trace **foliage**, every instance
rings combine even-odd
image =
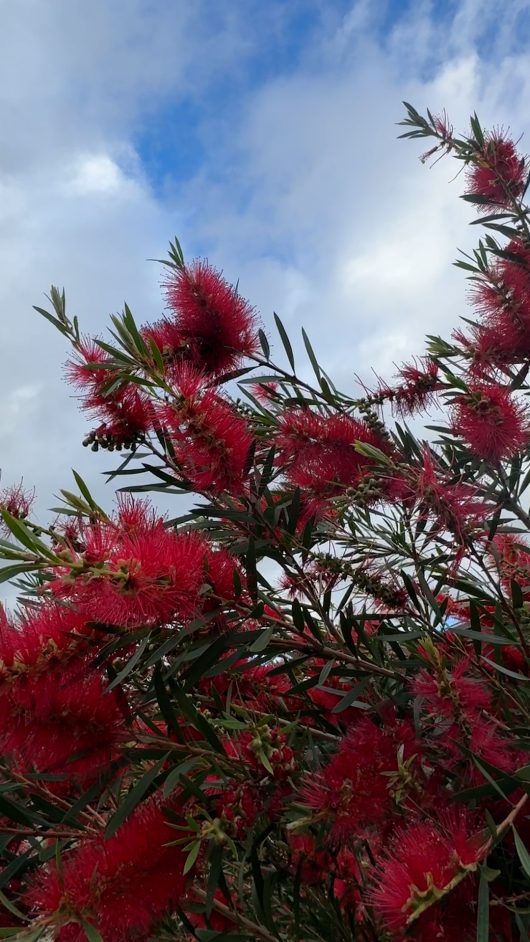
[[[253,307],[206,261],[187,263],[176,239],[164,264],[167,314],[157,322],[139,327],[129,308],[113,318],[109,339],[85,338],[67,312],[64,292],[51,288],[51,311],[38,309],[73,346],[66,372],[95,423],[84,443],[118,461],[107,476],[120,485],[114,510],[101,509],[78,474],[47,529],[31,519],[31,498],[20,487],[2,492],[1,578],[18,580],[20,607],[0,625],[0,938],[167,942],[178,939],[302,942],[387,942],[391,940],[507,941],[530,938],[530,689],[530,565],[528,367],[530,352],[530,242],[527,163],[506,134],[484,132],[474,115],[468,137],[456,137],[445,116],[421,116],[408,104],[404,137],[435,139],[424,159],[448,153],[465,166],[466,194],[486,232],[475,251],[456,262],[470,279],[473,316],[448,340],[430,336],[425,355],[401,368],[396,380],[354,397],[337,389],[320,364],[304,331],[307,364],[299,371],[285,326],[274,316],[282,355],[278,364]],[[193,495],[188,512],[172,520],[161,517],[144,495]]]

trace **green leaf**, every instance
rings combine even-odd
[[[191,870],[195,863],[199,854],[201,847],[201,841],[197,839],[193,844],[189,852],[183,867],[183,872],[185,876],[190,870]]]
[[[81,924],[86,937],[90,942],[105,942],[102,936],[99,932],[93,925],[86,921],[83,921]]]
[[[511,586],[512,604],[515,609],[519,609],[523,608],[524,603],[524,599],[523,592],[521,586],[517,583],[515,579],[511,579]]]
[[[303,327],[302,329],[302,335],[305,347],[310,361],[316,376],[317,380],[321,381],[320,380],[321,374],[321,370],[312,347],[308,337]]]
[[[524,682],[528,682],[530,679],[524,675],[515,672],[492,660],[485,655],[481,655],[481,659],[501,673],[516,680]]]
[[[222,873],[223,847],[219,844],[213,844],[209,856],[209,869],[206,898],[205,901],[205,912],[208,920],[211,913],[216,890],[219,884]]]
[[[516,849],[523,870],[527,878],[530,880],[530,856],[515,827],[512,827]]]
[[[275,626],[271,626],[263,630],[258,637],[249,648],[249,651],[253,653],[260,653],[266,649],[275,631]]]
[[[172,684],[171,689],[174,696],[183,713],[186,715],[194,727],[200,732],[213,748],[213,750],[221,755],[226,755],[225,750],[216,733],[213,727],[208,721],[195,707],[190,697],[187,696],[183,689],[176,684]]]
[[[136,784],[132,787],[108,822],[105,832],[105,836],[107,839],[113,835],[134,810],[157,777],[171,753],[168,752],[152,767],[148,770]]]
[[[35,942],[39,939],[42,939],[46,929],[43,925],[33,929],[30,927],[26,930],[17,929],[18,933],[15,938],[17,942]],[[8,938],[13,936],[7,936]]]
[[[319,384],[322,391],[322,394],[325,400],[332,405],[335,405],[335,400],[332,393],[329,383],[323,375],[319,379]]]
[[[174,789],[178,786],[183,775],[195,768],[200,762],[199,757],[195,756],[192,758],[186,760],[171,770],[164,783],[163,790],[164,799],[168,797]]]
[[[11,914],[20,919],[25,920],[26,918],[25,914],[20,911],[5,895],[1,890],[0,893],[0,904],[11,913]]]
[[[38,568],[38,564],[30,564],[23,563],[0,568],[0,583],[7,581],[19,575],[36,570]],[[0,559],[2,556],[2,551],[0,548]]]
[[[470,123],[472,131],[475,137],[477,143],[482,150],[485,144],[483,132],[476,112],[470,118]]]
[[[7,510],[1,510],[0,513],[6,525],[10,531],[17,540],[34,554],[44,556],[54,562],[59,563],[60,561],[57,557],[43,542],[39,540],[23,522],[10,514]]]
[[[386,466],[390,466],[392,463],[390,458],[386,454],[376,447],[366,442],[356,441],[354,446],[356,451],[360,454]]]
[[[149,640],[149,636],[146,636],[138,646],[136,650],[124,666],[113,679],[107,689],[110,691],[121,683],[133,670],[136,665],[141,659],[148,644]]]
[[[71,470],[80,492],[85,499],[88,505],[91,509],[96,511],[106,519],[108,519],[107,515],[103,511],[94,500],[90,492],[88,487],[79,473],[74,469]]]
[[[266,360],[268,361],[270,357],[270,346],[267,338],[263,330],[260,328],[258,331],[258,336],[263,353]]]
[[[477,925],[476,942],[489,942],[489,884],[485,874],[481,872],[480,878],[477,907]]]
[[[293,350],[288,336],[284,326],[278,315],[274,311],[274,319],[284,347],[285,351],[293,372],[295,369],[295,364]]]

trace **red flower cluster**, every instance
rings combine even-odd
[[[65,793],[78,786],[88,787],[119,758],[124,734],[124,718],[117,692],[107,693],[105,677],[91,664],[89,644],[95,633],[88,631],[85,619],[70,609],[46,603],[12,626],[5,618],[0,630],[0,750],[5,759],[18,774],[41,773],[50,791]]]
[[[226,399],[204,385],[205,381],[202,375],[185,365],[177,370],[174,378],[175,400],[173,404],[162,409],[161,415],[169,430],[179,470],[193,485],[196,490],[217,494],[224,491],[237,495],[243,491],[253,439],[247,422]]]
[[[471,359],[471,372],[480,375],[489,375],[492,370],[505,368],[511,364],[526,360],[530,352],[529,330],[530,326],[530,249],[522,241],[512,240],[494,263],[490,264],[485,273],[476,278],[471,297],[481,321],[472,328],[470,341],[458,332],[455,336],[466,348]]]
[[[121,379],[116,367],[110,367],[110,357],[93,341],[86,341],[77,349],[75,358],[66,363],[66,378],[80,391],[83,409],[102,423],[85,439],[85,444],[92,444],[94,449],[101,447],[110,449],[134,446],[156,424],[154,407],[148,396],[139,386]]]
[[[404,416],[413,414],[421,410],[426,410],[433,400],[436,392],[441,386],[439,379],[439,367],[431,358],[423,358],[423,362],[406,364],[402,366],[398,373],[401,382],[393,387],[383,382],[372,398],[376,402],[384,400],[389,401],[396,412]]]
[[[493,714],[492,694],[485,682],[473,675],[471,657],[464,656],[449,670],[441,659],[430,664],[429,669],[421,670],[412,684],[412,690],[418,698],[418,715],[423,717],[424,727],[436,736],[444,758],[443,763],[447,770],[459,769],[463,779],[470,782],[480,781],[480,776],[470,756],[474,755],[493,766],[504,771],[512,771],[519,765],[525,764],[524,759],[514,748],[511,738],[501,731],[500,726]]]
[[[468,194],[484,198],[484,211],[491,212],[491,206],[508,207],[521,196],[524,187],[526,162],[517,152],[515,144],[501,132],[493,132],[485,138],[482,152],[478,158],[469,165],[467,172]]]
[[[530,429],[524,407],[514,399],[507,388],[496,384],[474,384],[469,387],[468,393],[455,397],[452,418],[453,430],[467,441],[471,450],[476,456],[493,462],[511,457],[525,448],[529,440]]]
[[[185,855],[180,847],[172,846],[183,834],[174,829],[168,819],[168,812],[153,798],[141,804],[110,840],[103,836],[86,838],[63,856],[60,871],[54,863],[41,871],[27,895],[27,900],[37,916],[47,916],[56,912],[63,924],[57,937],[62,942],[85,942],[86,936],[82,926],[83,921],[95,927],[107,942],[146,942],[155,924],[169,908],[178,904],[185,894],[187,880],[183,873]]]
[[[504,134],[484,135],[474,117],[471,137],[456,138],[446,118],[423,118],[407,105],[410,137],[435,137],[435,151],[454,153],[468,168],[469,195],[491,208],[488,236],[463,266],[472,273],[478,321],[457,344],[430,336],[427,355],[402,366],[397,381],[357,400],[327,384],[304,334],[317,386],[298,379],[284,330],[278,325],[292,373],[265,356],[272,375],[258,375],[247,407],[220,388],[256,348],[255,312],[208,262],[183,266],[177,243],[171,253],[167,317],[138,331],[129,312],[114,320],[117,348],[81,341],[55,290],[50,293],[60,327],[76,351],[67,373],[100,423],[90,439],[95,446],[141,448],[115,474],[154,473],[156,489],[200,494],[200,504],[178,522],[162,519],[148,504],[125,496],[109,518],[77,478],[84,502],[65,491],[64,518],[49,528],[13,524],[9,542],[0,541],[0,555],[26,579],[28,592],[12,620],[0,609],[0,865],[6,869],[0,903],[34,937],[44,932],[60,942],[96,937],[104,942],[144,942],[159,937],[359,939],[365,942],[469,942],[485,936],[504,942],[528,935],[528,774],[530,695],[530,548],[522,535],[530,526],[527,502],[530,424],[523,404],[530,391],[530,247],[527,208],[519,203],[527,167]],[[425,428],[439,437],[431,444],[384,413],[415,414],[435,401],[449,406],[451,416]],[[0,493],[0,506],[22,520],[30,508],[22,487]],[[491,234],[512,239],[504,250]]]
[[[471,539],[481,539],[484,531],[482,526],[492,507],[486,503],[475,486],[454,477],[439,466],[435,454],[428,446],[424,446],[421,455],[422,463],[420,468],[414,470],[407,484],[405,503],[415,507],[419,519],[425,526],[430,522],[432,534],[442,537],[448,533],[456,540],[458,561]]]
[[[376,880],[371,895],[371,903],[385,928],[392,933],[394,939],[402,938],[406,928],[418,919],[417,934],[413,937],[425,941],[446,936],[425,935],[422,914],[426,914],[430,932],[433,928],[432,918],[439,927],[440,914],[440,901],[469,873],[473,872],[484,855],[485,837],[477,832],[471,820],[463,810],[460,814],[454,812],[439,816],[436,824],[430,821],[418,821],[397,832],[388,850],[378,863]],[[465,916],[466,907],[459,906],[461,916]],[[467,917],[460,928],[466,932]],[[454,896],[449,898],[454,903]]]
[[[97,632],[90,628],[84,616],[67,606],[48,602],[33,608],[21,615],[12,623],[7,618],[4,611],[0,607],[0,682],[13,680],[25,673],[36,674],[48,670],[51,665],[65,661],[80,651],[85,651],[92,638],[97,639]]]
[[[208,374],[218,375],[235,369],[244,357],[256,353],[257,339],[254,308],[223,278],[221,273],[201,259],[173,273],[165,286],[169,305],[175,319],[163,321],[148,331],[167,359],[182,359]]]
[[[277,451],[276,462],[283,470],[288,481],[301,489],[306,507],[305,517],[323,512],[329,499],[344,493],[345,489],[362,487],[371,466],[371,461],[358,452],[355,447],[357,442],[370,445],[384,452],[389,453],[388,442],[363,422],[346,415],[321,415],[308,409],[288,409],[280,415],[275,441]],[[373,491],[368,487],[364,496],[366,500],[373,502],[384,492],[390,493],[396,482],[392,479],[383,482],[380,478]]]
[[[22,520],[28,516],[34,499],[34,492],[26,491],[21,483],[15,486],[4,488],[0,493],[0,509],[8,512],[11,516]],[[0,531],[7,533],[9,532],[0,518]]]
[[[68,792],[75,786],[86,788],[102,775],[109,772],[114,762],[119,759],[124,738],[124,718],[116,691],[106,692],[107,680],[85,659],[72,660],[66,666],[38,674],[24,673],[17,682],[0,686],[0,751],[15,771],[24,774],[36,772],[43,776],[49,790],[58,793]]]
[[[56,596],[70,600],[78,610],[94,621],[129,628],[170,622],[174,619],[190,617],[197,609],[207,543],[195,533],[177,534],[166,527],[163,520],[145,503],[122,498],[113,519],[86,523],[82,525],[83,552],[65,551],[65,565],[49,585]]]
[[[378,726],[369,718],[363,718],[356,723],[341,741],[337,750],[327,765],[322,768],[318,774],[308,777],[301,788],[302,803],[311,809],[313,820],[323,822],[330,840],[339,846],[367,834],[367,829],[375,824],[382,826],[394,807],[393,788],[398,777],[400,761],[409,760],[416,750],[413,729],[407,722],[397,723],[394,729],[384,729]]]

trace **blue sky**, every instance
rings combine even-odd
[[[99,474],[109,458],[87,454],[80,445],[86,423],[62,378],[63,341],[31,312],[51,283],[65,286],[71,313],[78,313],[86,333],[102,333],[110,315],[127,300],[141,323],[161,316],[160,270],[146,259],[161,257],[174,234],[180,236],[187,256],[207,255],[257,306],[272,337],[272,310],[278,311],[295,339],[304,324],[329,371],[347,388],[355,388],[355,376],[391,375],[395,364],[421,351],[425,332],[449,333],[466,309],[466,281],[451,265],[457,249],[472,246],[469,207],[457,198],[462,186],[448,162],[424,168],[417,159],[421,146],[397,140],[402,98],[434,111],[447,109],[456,127],[465,129],[469,113],[476,109],[485,125],[507,125],[530,152],[530,0],[412,0],[123,0],[0,0],[0,125],[5,131],[0,157],[0,337],[2,348],[0,435],[2,482],[35,484],[42,513],[62,486],[71,487],[70,468],[77,467],[104,502],[111,503]]]

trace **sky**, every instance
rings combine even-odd
[[[72,488],[71,468],[78,469],[103,505],[110,507],[113,495],[101,474],[113,461],[81,448],[89,424],[64,381],[63,364],[68,354],[64,339],[34,312],[52,283],[65,288],[70,315],[78,314],[84,333],[103,335],[110,316],[128,302],[139,324],[159,318],[164,309],[160,267],[148,259],[164,257],[169,240],[178,234],[187,259],[206,255],[256,305],[274,347],[272,312],[277,310],[295,341],[304,325],[325,368],[343,388],[354,391],[357,374],[370,382],[371,369],[389,379],[399,363],[421,353],[426,332],[449,334],[466,310],[466,278],[451,265],[459,249],[470,249],[478,231],[467,227],[473,212],[459,197],[464,185],[454,162],[442,161],[430,168],[417,160],[424,143],[397,141],[404,99],[421,111],[447,111],[455,128],[466,131],[469,114],[476,110],[484,126],[508,127],[530,152],[530,0],[354,0],[65,0],[0,0],[0,344],[0,461],[2,487],[21,481],[37,490],[37,510],[42,517],[61,487]]]

